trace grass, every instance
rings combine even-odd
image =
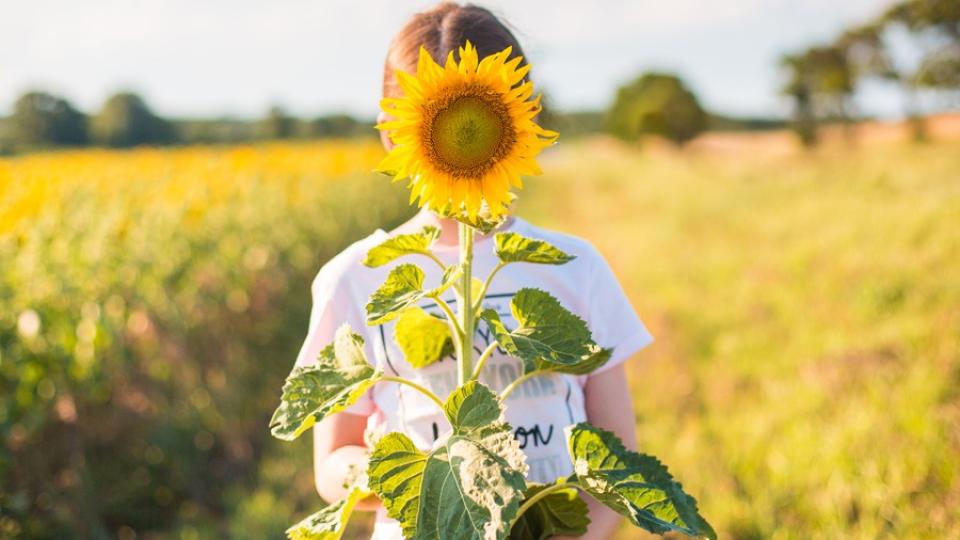
[[[772,156],[688,151],[638,152],[610,141],[596,140],[562,147],[546,160],[547,177],[533,181],[522,197],[520,213],[541,224],[591,239],[608,258],[658,341],[629,365],[642,447],[663,458],[701,501],[702,508],[725,538],[960,538],[960,392],[960,160],[955,142],[918,146],[891,144],[858,148],[838,147],[813,153]]]

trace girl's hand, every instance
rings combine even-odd
[[[314,467],[316,488],[321,497],[329,503],[341,500],[348,494],[348,487],[358,471],[366,470],[369,453],[364,441],[364,432],[367,421],[367,417],[346,413],[338,413],[324,419],[313,427],[314,445]],[[359,501],[355,509],[375,512],[381,503],[374,495]]]

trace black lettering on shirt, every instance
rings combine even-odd
[[[530,442],[532,441],[534,447],[547,446],[552,438],[554,431],[554,426],[551,424],[545,436],[542,432],[540,425],[536,424],[529,430],[521,426],[517,428],[514,433],[514,437],[519,443],[521,449],[525,449]]]

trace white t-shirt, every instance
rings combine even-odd
[[[615,348],[610,361],[598,371],[618,365],[654,340],[634,311],[608,264],[593,246],[578,237],[540,229],[517,217],[505,230],[551,243],[577,259],[560,266],[523,263],[510,263],[495,276],[483,305],[495,309],[509,329],[516,327],[509,305],[511,297],[523,287],[537,287],[554,295],[564,306],[585,320],[597,345]],[[353,244],[323,266],[312,284],[313,306],[308,334],[297,359],[296,366],[312,365],[322,348],[332,341],[336,330],[344,321],[364,337],[367,357],[389,374],[414,380],[444,399],[457,385],[456,360],[450,356],[419,370],[408,365],[393,337],[394,322],[372,327],[365,324],[365,304],[393,267],[404,262],[416,262],[425,272],[424,288],[438,285],[441,275],[439,265],[421,256],[408,256],[379,268],[368,268],[361,264],[368,250],[391,236],[381,229]],[[583,388],[589,376],[550,374],[532,378],[521,385],[506,401],[506,418],[527,457],[529,480],[546,484],[573,472],[564,438],[563,427],[586,420]],[[383,432],[402,431],[420,448],[428,451],[435,440],[451,428],[435,404],[411,388],[393,383],[379,383],[346,412],[368,417],[368,428]],[[499,392],[522,373],[520,361],[497,349],[488,360],[479,380]],[[474,250],[473,276],[483,280],[497,263],[492,236],[477,239]],[[400,527],[380,509],[372,538],[378,540],[401,540]],[[477,356],[494,338],[482,320],[473,341]],[[446,264],[458,261],[458,246],[435,244],[434,253]],[[439,308],[429,298],[420,304],[426,311],[439,314]],[[450,290],[442,297],[455,309],[454,293]]]

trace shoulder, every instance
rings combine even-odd
[[[387,233],[379,229],[366,237],[351,244],[326,262],[319,270],[312,283],[311,288],[315,295],[329,295],[350,282],[365,278],[369,274],[375,273],[375,270],[364,266],[362,262],[368,251],[388,237]]]

